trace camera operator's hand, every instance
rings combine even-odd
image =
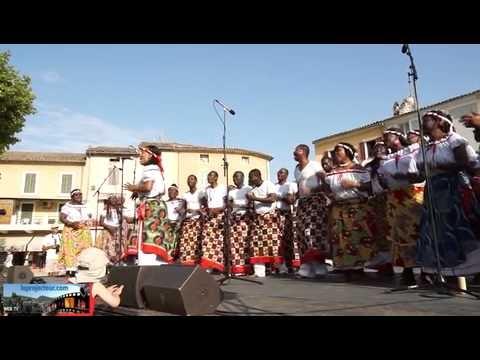
[[[480,129],[480,114],[475,112],[465,115],[463,115],[460,121],[465,127],[470,128]]]

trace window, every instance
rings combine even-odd
[[[119,183],[119,169],[116,167],[111,166],[109,169],[109,172],[110,176],[108,182],[109,185],[118,185]]]
[[[62,174],[61,187],[61,193],[63,194],[70,193],[70,192],[72,189],[72,183],[73,175],[69,174]]]
[[[201,154],[200,157],[201,162],[205,164],[208,164],[209,162],[209,155],[207,154]]]
[[[357,152],[358,150],[359,159],[360,161],[369,159],[369,157],[373,155],[373,148],[376,141],[374,138],[373,140],[361,142],[358,147]]]
[[[25,224],[23,225],[32,224],[33,216],[33,212],[34,204],[32,203],[22,203],[21,208],[20,220],[20,224]]]
[[[26,175],[25,173],[24,192],[25,193],[35,193],[36,185],[36,174],[34,173],[27,173]]]
[[[249,161],[249,157],[247,156],[242,156],[242,164],[248,165],[250,163]]]

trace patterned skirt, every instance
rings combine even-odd
[[[202,268],[209,269],[215,269],[220,271],[224,271],[224,214],[223,212],[219,214],[208,218],[203,227],[202,235],[201,250],[202,255],[200,265]]]
[[[294,216],[293,247],[294,251],[292,265],[298,268],[301,263],[306,263],[314,261],[323,262],[329,254],[329,233],[328,224],[329,210],[324,194],[318,193],[300,199]]]
[[[251,266],[249,263],[249,249],[250,251],[249,232],[252,220],[250,214],[246,213],[247,214],[232,214],[232,219],[230,237],[231,261],[231,272],[234,274],[244,274],[246,275],[251,273]]]
[[[367,204],[368,208],[367,223],[368,226],[372,235],[374,250],[373,258],[369,262],[368,267],[373,268],[377,268],[383,265],[392,263],[391,250],[392,249],[391,242],[387,238],[387,222],[386,218],[387,210],[387,194],[384,192],[376,194],[369,199]]]
[[[334,267],[339,270],[344,270],[359,269],[363,268],[365,263],[371,259],[375,250],[372,235],[367,222],[369,212],[368,205],[365,201],[354,200],[338,203],[334,203],[332,207],[331,222],[332,248]]]
[[[201,239],[203,224],[203,220],[200,218],[194,219],[190,218],[189,220],[188,218],[183,221],[180,232],[179,243],[180,262],[185,265],[192,265],[196,264],[200,261],[201,249]]]
[[[76,267],[76,258],[79,253],[83,250],[92,246],[92,237],[89,228],[84,228],[76,230],[68,226],[64,226],[62,234],[62,239],[60,247],[58,257],[58,263],[64,265],[67,270]]]
[[[296,257],[298,260],[295,267],[300,266],[300,261],[299,250],[298,245],[295,250],[293,238],[293,215],[291,211],[287,210],[283,210],[277,209],[277,214],[279,218],[280,233],[282,240],[280,248],[280,254],[284,259],[285,262],[288,267],[293,267],[294,261]]]
[[[125,220],[122,227],[122,243],[120,244],[120,235],[118,230],[111,234],[107,229],[103,229],[97,236],[94,246],[104,251],[109,259],[112,263],[116,263],[123,258],[127,251],[129,231],[129,226]]]
[[[465,192],[466,187],[459,174],[442,174],[431,177],[433,194],[433,206],[436,216],[438,244],[440,263],[444,275],[463,276],[480,272],[480,240],[474,235],[473,227],[478,221],[478,203],[473,204],[473,213],[468,214],[462,200],[461,194]],[[422,215],[420,229],[420,237],[417,250],[417,264],[424,267],[425,272],[436,272],[437,261],[434,241],[431,235],[431,221],[425,204]]]
[[[139,222],[144,222],[139,225],[139,229],[142,241],[142,251],[145,253],[156,254],[163,261],[172,263],[176,254],[178,239],[178,233],[175,225],[170,222],[167,217],[167,207],[165,202],[159,199],[148,199],[139,204],[138,213]]]
[[[272,213],[258,214],[253,214],[252,223],[250,231],[251,244],[250,253],[250,264],[280,264],[283,262],[283,258],[280,253],[280,248],[282,240],[280,229],[280,219],[277,213],[273,212]]]
[[[405,188],[396,190],[390,190],[387,194],[387,240],[391,243],[392,259],[394,265],[408,268],[416,266],[416,245],[419,238],[420,222],[422,212],[423,194],[423,186],[413,185]]]

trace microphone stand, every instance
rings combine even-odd
[[[113,173],[113,172],[117,167],[116,168],[115,164],[107,176],[103,181],[101,185],[99,186],[97,190],[93,195],[94,197],[97,196],[96,216],[96,221],[94,234],[95,240],[93,241],[96,241],[97,237],[97,230],[99,223],[98,225],[99,220],[98,215],[99,217],[99,201],[100,191],[103,186],[108,179],[110,178]]]
[[[229,203],[229,177],[227,157],[226,150],[226,114],[227,110],[223,105],[223,119],[219,116],[220,119],[223,125],[223,161],[224,175],[226,179],[227,193],[227,199],[226,201],[227,205],[225,211],[224,232],[224,258],[225,264],[224,273],[222,278],[217,281],[222,285],[227,281],[231,279],[239,280],[258,284],[262,285],[262,283],[256,280],[249,279],[236,277],[233,277],[231,273],[231,245],[230,232],[231,228],[230,219],[231,213]],[[215,100],[214,103],[214,108],[217,113],[215,105]]]
[[[402,53],[405,53],[409,57],[410,63],[408,76],[413,80],[413,84],[417,117],[419,126],[421,143],[420,144],[423,161],[423,170],[425,175],[426,200],[426,205],[431,224],[432,238],[435,250],[436,266],[436,278],[430,288],[434,290],[439,294],[452,296],[456,295],[452,291],[458,291],[472,296],[480,300],[480,296],[470,291],[462,289],[454,289],[449,286],[444,278],[441,274],[441,268],[437,228],[437,219],[435,210],[433,204],[433,193],[430,170],[427,164],[426,157],[427,146],[424,135],[424,131],[421,119],[416,83],[418,77],[413,57],[408,44],[407,44],[402,47]],[[392,289],[391,292],[393,292],[425,288],[416,285]]]
[[[120,263],[123,256],[122,248],[123,242],[122,244],[123,238],[123,216],[124,204],[123,206],[124,197],[123,195],[124,191],[123,187],[124,181],[124,163],[125,159],[123,156],[121,159],[121,200],[120,204],[121,206],[120,210],[119,229],[119,250],[120,254],[118,258],[118,262]]]

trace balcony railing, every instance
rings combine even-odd
[[[59,218],[57,217],[46,217],[48,218],[42,217],[33,217],[31,218],[17,219],[14,225],[56,225],[60,224]]]

